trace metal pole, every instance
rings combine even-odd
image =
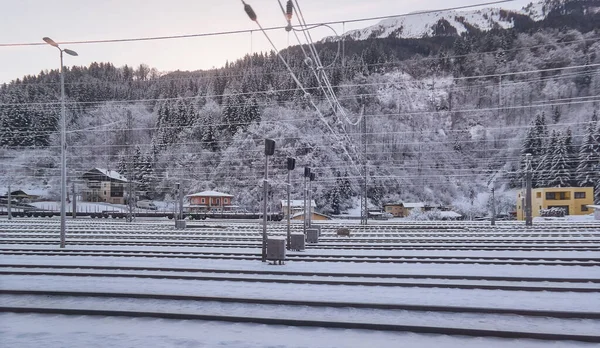
[[[311,180],[309,180],[308,199],[307,203],[308,207],[308,228],[311,228],[312,218],[312,178],[308,178]]]
[[[362,122],[362,129],[363,151],[363,159],[364,181],[363,196],[364,202],[363,207],[364,211],[360,214],[364,214],[361,220],[361,224],[367,225],[368,221],[368,206],[367,183],[368,177],[367,179],[368,174],[367,163],[367,137],[366,133],[367,129],[366,121],[366,117],[364,114],[364,104],[361,111],[363,115]]]
[[[291,195],[290,190],[291,192],[291,170],[288,169],[287,182],[287,249],[290,250],[291,244],[291,225],[290,227],[291,216],[290,212],[291,198],[290,200]]]
[[[179,187],[179,219],[182,220],[184,219],[183,212],[183,190],[181,184]],[[221,199],[222,201],[222,198]]]
[[[8,220],[11,220],[12,218],[11,205],[12,196],[11,198],[11,187],[10,178],[9,176],[9,181],[7,197],[8,198],[7,207]]]
[[[526,211],[525,210],[526,216],[526,226],[532,226],[532,177],[531,158],[531,154],[526,154],[526,172],[527,170],[526,177],[526,195],[525,199]]]
[[[60,52],[60,65],[61,87],[61,184],[60,227],[60,248],[65,248],[66,213],[66,172],[66,121],[65,98],[64,78],[63,57],[63,50],[59,48]]]
[[[495,199],[495,189],[496,188],[492,187],[491,192],[492,193],[491,210],[492,217],[491,218],[491,224],[493,227],[496,223],[495,218],[496,218]]]
[[[73,180],[72,185],[72,218],[75,219],[76,217],[76,196],[75,187],[75,183]]]
[[[306,176],[304,176],[304,184],[303,197],[304,201],[303,220],[303,231],[306,236],[306,232],[307,224],[306,226],[307,220],[307,211],[306,213],[307,207],[307,186],[306,182],[307,180]]]
[[[262,245],[262,262],[266,262],[267,254],[267,209],[268,187],[268,157],[269,156],[265,155],[265,166],[263,186],[263,222]]]

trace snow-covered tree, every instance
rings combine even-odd
[[[593,187],[596,183],[598,176],[595,168],[598,163],[598,155],[595,151],[594,142],[595,144],[595,126],[593,123],[589,123],[581,145],[579,149],[578,160],[578,165],[576,169],[576,182],[578,187]]]
[[[548,186],[553,187],[569,187],[571,184],[571,170],[570,165],[568,161],[568,157],[566,140],[566,136],[561,136],[558,140],[556,144],[554,154],[552,158],[551,168],[551,172],[549,175]]]

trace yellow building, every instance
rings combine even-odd
[[[594,189],[591,187],[554,187],[552,188],[538,188],[532,190],[532,217],[540,216],[540,209],[561,208],[565,210],[565,215],[586,215],[592,212],[587,206],[593,204],[594,194]],[[518,192],[517,203],[517,220],[525,220],[525,191]]]

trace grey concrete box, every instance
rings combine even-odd
[[[306,242],[309,243],[318,243],[319,231],[319,230],[311,228],[306,230]]]
[[[186,220],[177,220],[176,219],[175,224],[176,229],[186,229]]]
[[[272,261],[285,261],[286,251],[286,242],[285,238],[272,237],[267,239],[267,260]]]
[[[292,235],[291,233],[290,244],[290,249],[293,250],[304,250],[305,248],[305,235],[302,233],[293,233]]]
[[[319,225],[311,225],[311,227],[309,228],[316,229],[318,230],[318,235],[320,238],[321,234],[321,226]]]

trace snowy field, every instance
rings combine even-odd
[[[345,221],[321,224],[322,233],[318,244],[307,244],[305,251],[289,251],[284,266],[260,262],[261,226],[255,222],[206,221],[193,223],[197,227],[176,231],[170,221],[146,221],[127,223],[121,221],[81,219],[67,221],[67,248],[58,248],[58,219],[17,218],[10,221],[0,218],[0,307],[0,336],[7,347],[397,347],[586,347],[600,341],[600,224],[592,221],[545,221],[528,228],[514,222],[500,222],[493,228],[484,223],[432,222],[386,222],[364,227]],[[269,235],[285,236],[285,222],[269,224]],[[346,225],[354,232],[352,237],[337,237],[334,230]],[[294,232],[302,231],[296,223]]]

